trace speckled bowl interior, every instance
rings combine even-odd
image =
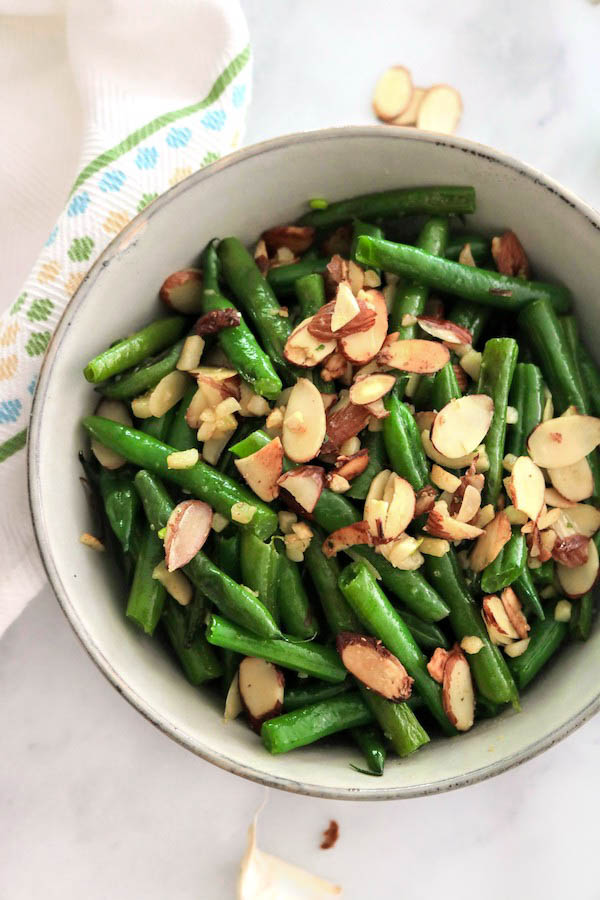
[[[390,759],[382,779],[367,778],[348,767],[351,751],[317,745],[273,758],[242,722],[223,723],[221,703],[189,685],[159,642],[146,638],[125,621],[123,588],[108,559],[79,544],[79,535],[90,523],[76,455],[85,442],[79,418],[94,408],[95,396],[81,374],[87,360],[112,341],[150,321],[159,311],[157,291],[167,273],[192,264],[210,237],[234,234],[250,244],[267,225],[296,219],[311,195],[333,199],[400,186],[471,183],[477,189],[477,211],[469,223],[485,231],[510,226],[519,234],[539,277],[562,280],[572,288],[582,329],[593,349],[600,330],[600,220],[597,214],[551,180],[500,153],[465,140],[395,128],[353,127],[283,137],[241,151],[186,179],[152,204],[119,235],[92,269],[68,307],[46,356],[34,405],[29,444],[30,497],[36,532],[46,569],[63,610],[90,655],[114,686],[141,712],[172,738],[222,768],[269,785],[316,796],[357,799],[386,799],[427,794],[473,783],[520,763],[561,739],[598,709],[600,677],[600,632],[597,628],[587,644],[569,646],[524,696],[520,715],[508,710],[497,719],[484,722],[457,740],[439,740],[405,760]]]

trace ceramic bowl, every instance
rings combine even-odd
[[[114,340],[141,327],[159,313],[157,290],[168,273],[192,264],[210,237],[235,234],[250,245],[266,226],[296,219],[312,195],[335,199],[389,188],[446,183],[475,185],[478,209],[469,224],[485,232],[510,226],[518,233],[540,278],[560,279],[573,289],[583,334],[600,335],[600,216],[546,176],[498,152],[463,139],[389,127],[353,127],[287,136],[242,150],[193,175],[154,202],[117,237],[98,260],[68,306],[46,355],[34,403],[29,444],[30,498],[37,537],[47,573],[66,616],[93,660],[121,694],[166,734],[205,759],[229,771],[274,787],[323,797],[361,799],[393,799],[427,794],[464,786],[507,770],[556,743],[597,711],[600,700],[600,629],[586,643],[569,646],[523,697],[521,714],[508,710],[497,719],[484,721],[460,739],[436,741],[404,761],[391,758],[381,779],[368,778],[350,769],[352,750],[319,744],[279,757],[270,756],[244,722],[223,723],[221,702],[190,686],[159,642],[146,638],[125,621],[123,589],[108,559],[79,544],[79,536],[90,524],[76,457],[85,440],[78,421],[95,406],[94,393],[81,375],[85,362]]]

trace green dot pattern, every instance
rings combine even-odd
[[[34,357],[43,354],[47,347],[51,337],[51,331],[44,331],[42,332],[35,332],[31,334],[25,346],[25,350],[29,356]]]
[[[54,307],[54,304],[49,298],[35,299],[27,313],[27,317],[32,321],[44,321],[48,319]]]
[[[17,299],[12,306],[10,310],[10,314],[13,315],[17,314],[22,307],[26,300],[28,295],[24,291]]]
[[[140,212],[158,197],[158,193],[144,193],[141,198],[137,206],[137,211]]]
[[[75,238],[72,242],[67,254],[71,260],[78,262],[87,261],[90,257],[94,245],[94,241],[91,237],[87,236],[82,238]]]

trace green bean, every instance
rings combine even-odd
[[[532,576],[532,570],[526,565],[520,576],[514,581],[512,586],[520,600],[527,617],[533,612],[541,620],[545,620],[545,614],[537,591]]]
[[[390,740],[395,751],[400,757],[404,757],[415,751],[425,744],[429,742],[429,736],[420,724],[411,708],[406,702],[394,703],[380,696],[369,690],[363,685],[358,685],[362,697],[383,732]]]
[[[349,490],[345,492],[345,496],[357,500],[365,500],[372,480],[385,467],[386,461],[386,456],[383,432],[368,432],[362,442],[362,448],[368,450],[368,463],[366,469],[357,477],[351,481]]]
[[[407,215],[443,215],[471,213],[475,211],[475,192],[472,187],[452,186],[431,187],[398,189],[363,195],[331,203],[326,209],[310,211],[300,219],[300,224],[322,228],[336,226],[356,218],[371,220],[394,218]]]
[[[226,698],[232,682],[238,671],[240,662],[244,658],[239,654],[223,648],[219,648],[221,662],[223,669],[223,675],[221,681],[221,692]]]
[[[448,317],[449,320],[470,332],[472,336],[472,345],[475,346],[479,340],[491,315],[492,310],[488,307],[476,304],[466,300],[459,300],[454,305]]]
[[[116,470],[108,470],[101,466],[98,481],[98,486],[103,503],[105,513],[113,532],[118,539],[125,553],[129,552],[132,533],[139,505],[139,499],[134,486],[132,473],[122,469]]]
[[[209,610],[209,605],[207,597],[196,587],[192,601],[184,608],[185,616],[185,625],[184,646],[187,650],[192,646],[198,633],[203,633],[204,623]]]
[[[587,389],[590,401],[590,407],[593,415],[600,416],[600,373],[596,364],[586,347],[579,341],[578,348],[578,354],[577,358],[581,377],[584,385]]]
[[[458,399],[462,396],[462,392],[459,387],[453,365],[450,360],[445,366],[436,373],[433,384],[432,397],[433,409],[440,410],[454,399]]]
[[[312,639],[318,634],[318,629],[307,593],[305,589],[299,565],[288,558],[282,543],[278,541],[276,545],[278,558],[277,581],[277,604],[284,627],[288,633],[297,638],[306,639]]]
[[[398,331],[401,339],[408,339],[415,338],[417,334],[417,325],[402,326],[402,321],[405,314],[417,317],[423,314],[429,294],[429,287],[418,280],[411,280],[406,285],[398,287],[395,293],[390,318],[389,328],[390,332]],[[448,239],[449,229],[447,218],[432,217],[425,224],[418,238],[417,247],[429,254],[436,256],[444,256]]]
[[[355,260],[355,251],[358,238],[362,235],[366,235],[380,239],[384,237],[384,231],[377,225],[375,225],[357,218],[354,221],[352,226],[353,234],[351,248],[351,258]],[[379,270],[376,269],[377,273],[379,274]]]
[[[184,395],[179,403],[174,409],[174,413],[166,440],[169,445],[180,451],[199,447],[198,446],[196,431],[187,424],[186,415],[189,406],[197,390],[197,383],[190,383]]]
[[[191,644],[188,647],[185,609],[169,596],[165,605],[163,620],[166,631],[172,646],[180,662],[187,679],[194,685],[199,685],[221,676],[223,671],[222,666],[214,651],[207,642],[202,631],[197,632]]]
[[[407,610],[403,609],[399,612],[419,647],[424,650],[432,650],[437,647],[441,647],[445,649],[449,649],[449,642],[443,631],[434,623],[424,621],[417,616]]]
[[[527,548],[524,535],[517,531],[513,531],[511,538],[504,546],[493,562],[484,569],[481,580],[481,588],[485,594],[495,594],[521,577],[527,566]]]
[[[341,568],[337,559],[326,557],[322,550],[324,536],[318,529],[314,529],[314,536],[304,554],[306,566],[319,598],[324,615],[330,630],[335,635],[341,631],[360,632],[361,628],[360,621],[347,603],[338,586],[338,580],[341,572]]]
[[[323,277],[317,273],[312,273],[299,278],[295,283],[295,288],[296,296],[299,306],[301,319],[305,319],[316,314],[326,301]]]
[[[383,775],[386,756],[386,749],[379,731],[375,728],[371,726],[364,726],[361,728],[355,728],[351,730],[351,735],[354,742],[361,751],[363,755],[368,768],[371,773],[379,776]]]
[[[321,275],[325,270],[329,262],[329,258],[307,258],[306,256],[298,262],[275,267],[270,269],[267,274],[267,281],[275,292],[279,295],[286,295],[294,292],[296,282],[306,276],[313,274],[317,274]]]
[[[506,452],[511,453],[518,457],[525,453],[527,439],[532,430],[541,422],[544,405],[544,389],[542,376],[538,367],[530,363],[518,363],[515,369],[508,403],[518,411],[518,420],[508,428],[506,443]]]
[[[469,244],[473,258],[477,265],[481,265],[489,260],[490,252],[490,242],[480,235],[474,234],[455,234],[449,236],[445,254],[446,258],[457,261],[465,245]]]
[[[442,557],[425,556],[425,570],[428,579],[444,598],[450,608],[449,621],[458,641],[467,636],[478,636],[484,644],[478,653],[468,657],[473,676],[481,694],[491,701],[499,703],[517,703],[517,692],[504,658],[497,647],[491,643],[482,619],[479,607],[468,592],[464,579],[453,548]]]
[[[161,441],[166,441],[174,416],[175,408],[173,407],[160,417],[156,417],[152,416],[142,420],[140,424],[140,430],[149,435]]]
[[[180,339],[157,359],[152,359],[139,368],[135,368],[131,371],[117,376],[101,385],[98,389],[104,396],[113,399],[130,399],[139,395],[156,386],[161,379],[175,370],[185,339]]]
[[[262,658],[277,665],[307,674],[328,682],[336,683],[345,681],[347,673],[334,648],[315,643],[294,643],[292,639],[281,640],[259,637],[247,631],[243,628],[216,615],[212,615],[207,626],[206,636],[209,643],[235,651],[244,655]]]
[[[243,532],[241,537],[240,550],[240,561],[243,584],[248,587],[257,594],[260,600],[269,611],[278,625],[280,620],[277,595],[278,556],[272,544],[263,542],[250,532]]]
[[[238,584],[212,562],[201,550],[183,569],[192,582],[197,587],[228,617],[258,635],[268,638],[281,638],[281,634],[269,611],[250,589]],[[173,509],[173,504],[166,490],[160,481],[149,472],[140,470],[135,477],[135,484],[150,524],[157,531],[165,527]]]
[[[290,688],[286,687],[284,695],[283,708],[286,712],[306,706],[314,703],[323,701],[347,692],[354,687],[353,681],[349,680],[335,684],[319,681],[308,681],[305,678],[306,684],[301,682],[297,685]]]
[[[230,534],[224,533],[216,535],[214,541],[214,560],[217,566],[225,572],[229,577],[238,582],[242,582],[242,577],[240,561],[240,554],[241,534],[238,529],[232,529]]]
[[[343,594],[349,604],[371,634],[382,640],[387,649],[398,657],[414,681],[417,692],[422,696],[427,706],[446,734],[456,734],[443,709],[440,685],[431,678],[426,667],[426,658],[418,646],[400,615],[391,604],[363,562],[353,562],[342,571],[338,584]]]
[[[564,286],[531,281],[457,263],[443,258],[435,257],[413,246],[374,239],[364,236],[358,239],[356,255],[361,265],[378,266],[387,271],[424,282],[430,287],[475,302],[508,310],[519,310],[531,301],[542,298],[552,303],[558,312],[568,311],[570,304],[570,293]]]
[[[175,449],[137,430],[101,417],[87,415],[82,422],[84,428],[104,445],[111,448],[135,465],[148,469],[157,475],[174,482],[211,506],[230,520],[233,505],[240,502],[248,504],[256,510],[250,522],[241,528],[251,531],[261,538],[269,538],[277,528],[277,516],[273,509],[258,499],[256,495],[229,477],[219,472],[205,462],[198,462],[192,468],[179,470],[168,468],[167,458]]]
[[[219,345],[234,367],[251,386],[255,392],[272,400],[281,392],[282,384],[269,357],[262,349],[242,316],[239,325],[235,327],[221,329],[217,334]],[[204,313],[221,309],[234,308],[230,300],[221,294],[219,288],[219,261],[215,242],[211,240],[202,254],[203,276],[202,308]]]
[[[157,320],[141,330],[111,346],[89,362],[84,369],[84,375],[87,381],[97,384],[139,364],[155,353],[169,346],[180,337],[186,326],[186,318],[174,316]]]
[[[495,718],[503,709],[505,704],[497,704],[480,694],[476,694],[476,718],[480,719]]]
[[[164,559],[164,546],[150,526],[146,524],[135,566],[133,579],[128,598],[126,612],[126,616],[143,630],[147,634],[152,635],[161,617],[165,602],[166,593],[162,584],[152,577],[155,567]]]
[[[418,410],[432,410],[432,405],[433,387],[435,375],[421,375],[413,398],[413,403]]]
[[[509,661],[509,666],[513,676],[520,690],[524,690],[558,649],[568,634],[568,624],[561,622],[557,622],[552,616],[542,621],[536,621],[532,626],[529,635],[530,642],[525,652],[520,656]]]
[[[555,568],[554,560],[552,559],[546,561],[536,568],[529,570],[534,583],[542,588],[554,584]]]
[[[595,598],[593,592],[589,592],[583,596],[574,603],[571,620],[569,623],[569,630],[572,637],[581,641],[585,641],[589,638],[591,631],[595,609]]]
[[[494,410],[491,424],[485,439],[485,445],[489,463],[489,469],[485,476],[484,499],[485,503],[492,503],[495,507],[502,487],[504,448],[506,429],[506,413],[510,388],[518,354],[518,344],[511,338],[495,338],[487,341],[484,349],[477,391],[491,397],[494,403]]]
[[[407,406],[392,391],[385,399],[385,407],[390,413],[383,421],[383,428],[384,440],[387,454],[393,469],[410,483],[416,491],[429,482],[429,470],[426,459],[416,421]]]
[[[372,714],[358,691],[354,691],[291,711],[263,723],[261,730],[261,738],[266,749],[273,754],[285,753],[297,748],[311,744],[335,733],[366,725],[372,722]]]

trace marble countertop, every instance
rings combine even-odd
[[[461,896],[464,900],[504,900],[505,895],[559,897],[572,893],[582,900],[600,897],[596,865],[596,819],[591,802],[599,790],[600,717],[590,722],[563,743],[520,768],[485,783],[439,797],[375,804],[324,801],[269,791],[215,769],[168,740],[122,700],[92,664],[70,630],[48,588],[33,601],[0,642],[1,797],[0,896],[12,900],[74,898],[224,900],[231,897],[250,818],[268,793],[260,824],[262,847],[343,884],[345,898]],[[436,0],[391,5],[383,0],[305,2],[244,0],[254,47],[255,85],[246,143],[287,132],[331,125],[373,122],[369,101],[376,75],[389,64],[402,63],[412,69],[416,83],[447,81],[461,90],[466,110],[458,133],[500,148],[546,171],[595,205],[600,205],[600,105],[597,100],[600,9],[583,0],[510,0],[494,5],[472,0],[453,5]],[[4,176],[0,153],[0,188],[5,199],[0,215],[0,243],[9,248],[0,277],[2,295],[16,292],[61,206],[76,155],[79,123],[75,94],[60,63],[60,31],[43,39],[31,28],[32,51],[45,53],[46,78],[28,84],[26,59],[15,84],[15,60],[10,60],[11,37],[23,24],[0,17],[0,77],[0,98],[0,117],[4,116],[20,90],[27,93],[28,162],[33,173],[52,162],[43,202],[37,202]],[[61,126],[62,141],[33,144],[50,98]],[[340,823],[340,839],[333,850],[318,850],[320,835],[331,817]]]

